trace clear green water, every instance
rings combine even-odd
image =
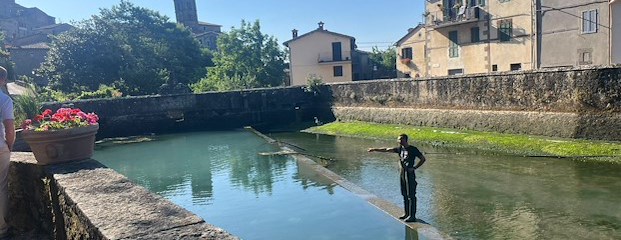
[[[155,141],[129,144],[98,144],[93,158],[126,176],[135,182],[200,216],[208,222],[244,239],[417,239],[417,234],[395,219],[330,181],[319,177],[311,171],[299,166],[293,158],[285,156],[259,156],[258,152],[271,152],[280,150],[250,132],[241,130],[225,132],[197,132],[153,137]]]
[[[485,155],[479,152],[451,149],[441,149],[414,143],[427,154],[428,161],[417,171],[418,191],[418,217],[426,221],[441,231],[459,239],[621,239],[621,165],[583,162],[565,159],[535,158]],[[306,150],[301,152],[336,159],[333,163],[324,162],[329,169],[376,195],[400,205],[402,201],[399,189],[397,155],[388,153],[367,153],[366,148],[396,146],[396,141],[384,141],[299,133],[270,134],[272,138],[293,144]]]

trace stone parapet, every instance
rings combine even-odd
[[[50,239],[239,239],[225,231],[207,223],[199,217],[163,198],[133,183],[123,176],[92,159],[70,163],[46,166],[37,166],[32,153],[14,153],[10,169],[10,200],[11,218],[8,223],[21,232],[35,232],[46,233]]]
[[[466,75],[435,78],[378,80],[348,83],[330,84],[327,89],[331,92],[331,98],[334,106],[361,107],[398,107],[442,109],[475,110],[530,111],[555,112],[621,112],[621,67],[592,67],[590,68],[571,68]]]

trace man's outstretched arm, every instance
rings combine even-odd
[[[368,152],[394,152],[393,148],[370,148],[369,147]]]

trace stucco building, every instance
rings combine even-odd
[[[538,44],[537,49],[539,66],[543,68],[586,65],[605,65],[611,63],[611,51],[612,47],[611,34],[615,23],[611,17],[610,7],[614,5],[607,0],[537,0],[537,13]],[[616,23],[617,29],[620,23],[617,19]]]
[[[410,72],[425,76],[440,76],[529,69],[533,69],[533,31],[532,27],[533,23],[531,1],[523,0],[503,0],[499,1],[475,0],[427,0],[426,5],[426,11],[424,15],[424,25],[416,28],[417,34],[408,33],[405,40],[400,40],[397,44],[397,67],[403,76]],[[404,56],[412,46],[418,47],[418,56],[424,56],[424,59],[414,59],[413,63],[404,64],[408,56]]]
[[[316,77],[321,78],[324,83],[345,82],[370,78],[371,72],[368,66],[368,53],[356,49],[355,38],[347,35],[329,31],[324,28],[324,23],[320,22],[317,29],[302,35],[298,35],[298,30],[292,30],[292,39],[283,43],[290,51],[290,73],[291,85],[306,85],[309,77]]]
[[[610,19],[611,33],[611,62],[614,64],[621,64],[621,0],[611,0],[610,5],[610,9],[611,15]]]
[[[425,76],[427,72],[426,42],[426,30],[423,24],[420,24],[414,28],[408,29],[408,33],[403,37],[397,41],[397,54],[398,58],[396,66],[397,70],[397,77],[401,78],[418,77]]]
[[[397,69],[401,76],[438,76],[506,71],[525,70],[541,68],[589,65],[604,65],[621,62],[621,35],[620,31],[621,19],[621,8],[618,0],[452,0],[427,0],[423,26],[414,27],[415,33],[410,32],[397,42]]]
[[[196,0],[174,0],[175,10],[177,22],[189,28],[195,38],[198,40],[202,47],[208,48],[214,51],[217,47],[217,39],[221,32],[221,25],[198,21],[198,16],[196,4]]]

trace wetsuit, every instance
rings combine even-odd
[[[415,219],[416,207],[416,190],[417,184],[414,169],[416,156],[420,158],[422,154],[419,149],[410,145],[407,147],[400,146],[392,149],[392,151],[399,154],[400,158],[400,174],[401,192],[403,196],[404,200],[404,208],[407,215]],[[406,171],[406,169],[412,169],[411,172]]]

